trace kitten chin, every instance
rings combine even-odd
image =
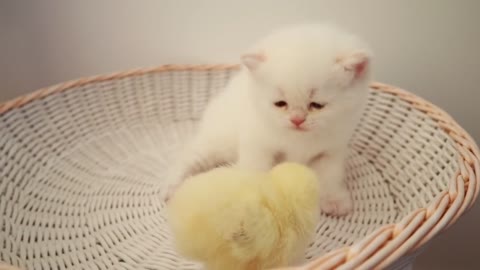
[[[229,83],[226,88],[210,101],[204,113],[191,147],[180,160],[185,164],[199,164],[189,160],[189,157],[204,156],[215,156],[218,162],[234,162],[244,168],[250,169],[269,170],[277,160],[300,162],[309,165],[316,171],[323,190],[321,208],[328,214],[340,215],[348,213],[352,208],[352,202],[344,181],[344,164],[349,140],[358,121],[361,108],[366,98],[371,70],[371,52],[366,43],[359,38],[335,26],[320,24],[309,24],[288,27],[275,31],[259,41],[241,57],[243,68]],[[193,169],[185,166],[176,166],[189,171]],[[202,172],[212,168],[202,168]]]

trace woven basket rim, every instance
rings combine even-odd
[[[374,90],[388,93],[394,95],[410,104],[414,108],[424,113],[438,124],[441,129],[453,140],[458,153],[458,161],[460,166],[454,178],[450,180],[449,188],[440,194],[436,198],[428,207],[415,210],[397,223],[383,226],[368,235],[361,241],[353,245],[334,250],[318,258],[303,266],[288,269],[306,270],[339,268],[337,269],[351,269],[355,268],[366,269],[383,269],[404,255],[418,249],[440,232],[452,224],[472,206],[478,196],[480,188],[480,172],[479,151],[477,145],[468,133],[446,112],[424,99],[405,90],[386,84],[375,82],[369,86]],[[232,70],[239,69],[239,64],[219,64],[217,65],[164,65],[153,67],[135,69],[103,75],[86,77],[61,83],[26,94],[0,104],[0,116],[36,100],[87,84],[124,78],[133,76],[172,71],[199,71]]]

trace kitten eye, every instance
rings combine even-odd
[[[313,102],[312,101],[309,105],[309,109],[314,109],[318,110],[323,108],[325,105],[319,103]]]
[[[281,108],[288,106],[286,105],[288,104],[284,101],[278,101],[274,103],[275,106]]]

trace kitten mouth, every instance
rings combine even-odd
[[[295,131],[304,132],[309,131],[305,128],[300,126],[301,127],[297,126],[291,126],[291,129]]]

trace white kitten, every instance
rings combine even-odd
[[[236,75],[222,92],[212,99],[205,111],[198,131],[175,168],[172,179],[183,179],[187,176],[209,169],[222,162],[237,162],[238,166],[249,169],[268,170],[276,163],[286,160],[306,164],[315,169],[323,186],[322,203],[322,210],[328,214],[341,215],[348,213],[352,208],[352,199],[343,181],[344,175],[344,163],[347,152],[347,145],[360,115],[367,93],[370,70],[370,51],[366,44],[356,37],[333,26],[310,24],[290,27],[274,32],[255,45],[250,52],[242,57],[243,69]]]

